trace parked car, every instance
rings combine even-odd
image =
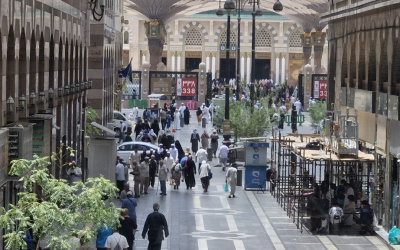
[[[118,138],[120,134],[120,128],[121,124],[120,123],[121,120],[124,121],[124,122],[127,127],[127,132],[130,133],[132,132],[132,128],[133,124],[131,120],[127,118],[124,114],[119,111],[113,111],[113,120],[114,130],[116,133],[116,137]]]
[[[130,142],[127,142],[123,143],[117,147],[117,156],[121,157],[124,161],[124,162],[128,163],[129,162],[129,158],[131,153],[134,149],[136,147],[138,148],[138,152],[141,153],[142,153],[144,148],[148,151],[158,149],[158,147],[150,143],[134,141]]]

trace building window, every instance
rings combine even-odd
[[[255,36],[256,40],[255,45],[256,43],[256,47],[271,47],[272,42],[272,38],[271,34],[268,30],[264,29],[262,29],[257,31]]]
[[[237,35],[235,31],[231,30],[230,35],[230,43],[231,47],[232,45],[236,45],[237,43]],[[227,43],[227,30],[224,30],[220,35],[220,44],[222,45],[226,45]]]
[[[126,31],[124,33],[124,44],[129,44],[129,33],[130,32]]]
[[[302,47],[302,41],[300,35],[301,37],[302,32],[299,30],[295,30],[291,32],[288,39],[289,39],[289,47]]]
[[[124,24],[127,25],[129,24],[129,20],[124,20]]]
[[[196,28],[194,27],[186,31],[185,37],[184,41],[185,45],[194,45],[199,46],[203,45],[203,37],[202,33]]]

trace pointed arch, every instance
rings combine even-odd
[[[261,29],[265,29],[271,32],[273,39],[273,43],[278,43],[278,32],[276,31],[274,27],[267,23],[263,22],[256,25],[255,29],[257,35],[257,31],[259,31]],[[250,37],[252,36],[252,32],[250,32]]]
[[[193,21],[188,23],[181,29],[180,33],[180,37],[179,41],[182,42],[183,42],[184,36],[187,31],[188,30],[193,27],[194,27],[198,28],[201,33],[203,34],[204,40],[205,42],[209,42],[209,37],[208,33],[206,29],[203,25],[196,21]]]
[[[184,35],[184,45],[194,45],[201,46],[203,45],[204,37],[201,31],[196,27],[192,27],[187,30],[186,31]]]

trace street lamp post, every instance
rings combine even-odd
[[[224,130],[224,134],[227,135],[230,133],[229,118],[229,114],[230,110],[229,105],[229,88],[230,66],[230,14],[232,10],[235,10],[235,3],[231,0],[226,0],[224,4],[224,8],[227,12],[227,33],[226,54],[226,64],[225,97],[225,115]],[[220,8],[216,11],[217,16],[222,16],[224,14],[222,8],[221,10],[221,6],[218,7]]]
[[[251,77],[251,90],[250,96],[251,100],[251,104],[253,107],[254,96],[255,74],[256,69],[255,54],[255,29],[255,20],[256,16],[261,16],[262,14],[261,10],[260,9],[260,1],[258,0],[253,0],[249,2],[251,3],[249,4],[253,4],[252,21],[252,58]],[[258,6],[257,12],[256,9],[256,2]]]
[[[237,66],[237,70],[236,75],[237,73],[236,82],[236,101],[240,101],[240,90],[241,72],[241,53],[240,55],[241,50],[240,46],[241,46],[240,42],[241,24],[241,16],[242,6],[241,1],[243,0],[236,0],[236,9],[238,13],[238,27],[237,46]]]

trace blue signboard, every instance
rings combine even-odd
[[[245,190],[248,189],[260,189],[265,190],[266,188],[266,166],[259,166],[245,165]]]

